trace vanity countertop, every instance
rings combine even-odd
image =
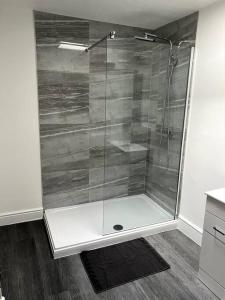
[[[206,195],[211,197],[225,204],[225,188],[219,188],[221,189],[217,189],[215,190],[209,191],[205,193]]]

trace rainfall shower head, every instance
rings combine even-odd
[[[151,33],[145,33],[146,38],[147,37],[151,36],[149,37],[159,38],[159,36],[155,34]]]
[[[135,40],[136,39],[148,42],[156,42],[156,40],[152,38],[147,37],[145,36],[146,37],[135,36]]]
[[[65,42],[61,41],[60,42],[58,46],[59,49],[63,49],[72,50],[84,51],[87,47],[87,45],[78,43]]]
[[[136,39],[144,41],[152,42],[156,42],[156,39],[154,37],[156,36],[147,33],[146,32],[144,37],[136,36],[135,37]]]
[[[145,36],[143,37],[135,36],[135,38],[139,40],[153,42],[157,42],[157,40],[163,40],[169,43],[171,47],[171,49],[173,45],[171,40],[167,39],[166,37],[160,36],[156,34],[152,33],[145,33]]]

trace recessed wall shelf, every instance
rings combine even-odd
[[[121,151],[126,152],[131,152],[142,151],[146,151],[148,150],[147,147],[145,147],[139,144],[131,143],[128,141],[121,141],[114,140],[110,141],[110,144],[120,149]]]

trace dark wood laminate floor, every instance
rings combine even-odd
[[[94,292],[80,260],[79,255],[75,255],[57,260],[53,260],[50,251],[44,225],[42,221],[37,221],[10,226],[0,227],[0,270],[2,279],[3,293],[7,300],[86,300],[84,299],[93,300],[101,299],[114,300],[140,300],[147,299],[174,300],[217,299],[197,278],[198,263],[200,248],[194,243],[177,230],[148,237],[147,239],[167,261],[171,266],[170,270],[132,282],[97,295]]]

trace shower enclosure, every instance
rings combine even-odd
[[[103,182],[103,234],[111,234],[121,230],[127,230],[144,226],[171,221],[176,217],[178,202],[182,163],[181,157],[185,118],[185,110],[187,102],[187,91],[191,59],[193,52],[193,41],[178,41],[174,44],[166,38],[152,34],[153,38],[148,39],[151,34],[146,33],[143,39],[137,36],[126,40],[114,39],[108,39],[106,45],[106,68],[105,93],[103,97],[105,101],[104,155]],[[109,182],[115,184],[118,195],[111,195],[111,188]],[[114,78],[120,82],[118,87]]]
[[[143,31],[118,25],[99,38],[100,23],[91,27],[91,21],[48,14],[35,12],[36,28],[41,150],[43,196],[43,205],[45,209],[45,221],[55,258],[113,242],[147,232],[156,226],[174,226],[177,212],[182,171],[182,156],[184,145],[185,122],[188,108],[188,81],[190,81],[193,49],[191,41],[171,43],[169,39],[153,34],[147,34]],[[53,20],[58,23],[53,29]]]

